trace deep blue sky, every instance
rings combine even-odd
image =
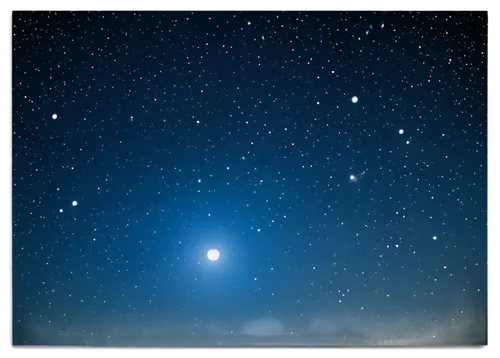
[[[253,345],[257,344],[382,345],[486,344],[487,62],[487,14],[483,12],[361,12],[160,12],[13,12],[13,344],[170,345]],[[221,259],[211,263],[205,255],[210,248],[220,249]]]

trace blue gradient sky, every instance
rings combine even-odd
[[[486,93],[487,17],[485,12],[222,12],[100,12],[14,12],[13,25],[13,344],[140,345],[409,345],[482,344],[486,343],[486,176],[487,110]],[[210,248],[220,249],[221,259],[211,263],[205,255]]]

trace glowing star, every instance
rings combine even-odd
[[[72,204],[72,206],[77,206],[78,204],[78,202],[77,201],[73,201]]]
[[[349,177],[349,180],[352,182],[357,182],[357,178],[356,176],[351,174]]]
[[[353,96],[351,100],[353,104],[354,103],[357,103],[358,101],[358,97],[357,96]]]
[[[403,129],[399,129],[399,133],[400,135],[404,134],[404,130]]]
[[[215,249],[212,249],[207,252],[207,256],[210,261],[215,261],[219,259],[220,255],[219,251]]]
[[[52,115],[52,119],[55,119],[53,120],[57,119],[58,115],[57,117],[57,114],[54,114]]]
[[[437,236],[433,236],[433,240],[437,240]]]

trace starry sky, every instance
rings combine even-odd
[[[12,261],[13,265],[13,344],[18,345],[248,346],[263,345],[377,346],[382,345],[479,345],[487,343],[487,12],[13,12],[13,205]],[[220,251],[219,259],[211,262],[206,255],[211,248]]]

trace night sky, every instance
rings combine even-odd
[[[157,346],[294,345],[414,345],[483,344],[487,343],[487,12],[429,12],[13,12],[13,343],[33,345],[153,345]],[[219,259],[211,262],[206,255],[211,248],[219,251]]]

